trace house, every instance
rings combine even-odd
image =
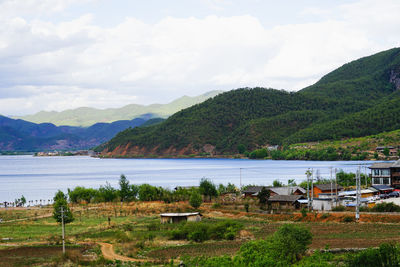
[[[302,195],[306,194],[306,190],[303,188],[298,186],[278,187],[255,186],[254,186],[250,186],[241,192],[244,194],[244,197],[256,197],[263,187],[270,191],[270,196],[281,195]]]
[[[390,186],[396,188],[400,188],[400,160],[395,161],[394,163],[388,162],[374,163],[368,168],[371,169],[372,186],[377,185],[385,185]]]
[[[304,188],[297,186],[289,186],[287,187],[269,187],[268,190],[270,190],[270,196],[279,195],[302,195],[306,194],[306,190]]]
[[[376,192],[376,188],[375,190],[369,189],[362,189],[361,191],[360,189],[361,197],[361,198],[365,198],[372,197],[374,196],[374,192]],[[349,191],[343,191],[339,193],[338,194],[339,197],[356,196],[357,193],[356,190],[353,190]]]
[[[273,210],[290,210],[299,209],[301,205],[300,201],[298,200],[305,199],[304,196],[300,195],[274,195],[268,199],[268,203],[270,203]]]
[[[244,191],[243,189],[242,193],[244,196],[245,197],[256,197],[260,191],[261,191],[263,187],[267,188],[269,187],[263,186],[248,186]]]
[[[197,222],[202,220],[201,219],[202,215],[198,212],[194,212],[192,213],[164,213],[160,214],[161,219],[161,223],[178,223],[182,221],[193,221]]]
[[[387,149],[389,153],[389,156],[396,156],[397,154],[397,149],[395,147],[391,146],[379,146],[381,147],[376,147],[376,151],[380,153],[383,153],[385,149]]]
[[[331,193],[336,194],[336,189],[338,193],[342,191],[343,191],[343,187],[339,185],[332,184],[328,183],[330,184],[320,184],[314,185],[313,190],[313,196],[314,198],[318,198],[320,193]]]

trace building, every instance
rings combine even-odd
[[[298,201],[305,198],[301,195],[274,195],[268,199],[268,203],[270,203],[273,210],[290,210],[299,209],[301,205],[302,204]]]
[[[313,190],[313,196],[314,198],[318,198],[320,193],[325,194],[331,193],[336,194],[336,189],[338,193],[342,191],[343,191],[343,187],[339,185],[332,184],[328,183],[330,184],[320,184],[314,185]]]
[[[263,187],[270,191],[270,196],[281,195],[302,195],[306,194],[306,190],[303,188],[298,186],[278,187],[257,186],[250,186],[241,192],[244,194],[244,197],[256,197]]]
[[[178,223],[182,221],[193,221],[197,222],[202,220],[201,219],[202,215],[198,212],[194,212],[192,213],[164,213],[160,214],[161,219],[161,223]]]
[[[390,186],[396,188],[400,188],[400,160],[395,161],[397,162],[391,163],[387,162],[379,163],[375,163],[371,166],[368,168],[371,169],[371,174],[372,186],[377,185],[385,185]]]

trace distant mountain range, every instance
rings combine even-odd
[[[41,111],[33,115],[19,116],[11,116],[15,119],[20,119],[35,123],[51,123],[57,126],[65,125],[87,127],[100,122],[109,123],[121,120],[131,120],[134,118],[139,117],[145,114],[150,114],[152,118],[166,118],[175,113],[181,110],[202,102],[222,92],[223,91],[210,91],[210,92],[194,97],[184,96],[173,101],[167,104],[154,104],[146,106],[135,104],[131,104],[120,108],[98,109],[85,107],[57,112],[53,111],[49,112],[45,111]]]
[[[149,127],[124,130],[109,141],[96,149],[104,156],[117,157],[121,156],[132,157],[150,156],[213,155],[233,154],[245,150],[251,150],[272,145],[285,145],[303,142],[312,142],[364,136],[400,129],[400,48],[395,48],[348,63],[321,78],[318,82],[297,92],[260,88],[243,88],[227,92],[176,113],[163,122]]]
[[[58,126],[48,123],[37,124],[21,120],[11,119],[0,115],[0,151],[26,151],[61,150],[69,150],[88,149],[107,141],[119,132],[130,127],[132,128],[144,125],[150,125],[155,123],[159,123],[163,119],[148,119],[152,116],[145,115],[140,118],[136,118],[130,121],[126,120],[117,121],[112,123],[97,123],[87,128],[68,126]]]

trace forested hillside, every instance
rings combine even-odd
[[[154,155],[171,156],[193,154],[210,154],[237,153],[239,145],[249,151],[269,145],[282,145],[300,142],[363,136],[400,128],[400,95],[398,86],[400,78],[400,49],[396,48],[348,63],[323,77],[315,84],[295,93],[279,90],[259,88],[242,88],[221,94],[202,103],[176,113],[164,122],[150,127],[125,130],[105,144],[96,148],[109,156],[139,156]]]

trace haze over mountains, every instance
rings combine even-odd
[[[128,128],[132,128],[140,126],[147,126],[161,122],[163,119],[158,117],[166,117],[175,112],[205,100],[216,95],[220,91],[212,91],[199,96],[193,97],[184,96],[165,105],[157,104],[146,106],[132,104],[118,109],[108,109],[102,110],[90,108],[82,108],[60,112],[40,112],[26,118],[38,123],[30,122],[26,120],[9,118],[0,115],[0,151],[30,151],[55,150],[70,150],[89,149],[109,140],[119,132]],[[89,125],[89,127],[80,127]]]
[[[87,127],[100,122],[105,123],[109,123],[121,120],[131,120],[144,114],[151,115],[152,118],[166,118],[175,113],[181,110],[204,101],[209,98],[217,95],[223,91],[214,90],[195,97],[183,96],[167,104],[154,104],[145,106],[137,104],[132,104],[119,108],[99,109],[84,107],[60,112],[52,111],[42,111],[32,115],[20,116],[12,116],[12,118],[19,119],[35,123],[51,123],[58,126],[65,125]]]
[[[243,145],[249,150],[275,144],[283,145],[301,142],[331,140],[369,135],[400,128],[400,48],[396,48],[351,62],[326,75],[313,85],[294,93],[281,90],[258,88],[245,88],[226,92],[204,102],[178,112],[162,123],[150,127],[125,130],[105,144],[97,148],[105,156],[174,156],[195,154],[199,155],[237,153],[239,145]]]

